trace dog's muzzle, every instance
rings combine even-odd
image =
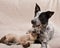
[[[31,21],[31,22],[33,25],[33,27],[39,27],[41,25],[36,25],[36,21],[34,20]]]

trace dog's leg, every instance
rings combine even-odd
[[[47,48],[47,42],[42,42],[41,44],[41,48]]]

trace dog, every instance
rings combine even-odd
[[[28,29],[28,33],[27,31],[26,34],[19,37],[17,35],[13,34],[8,34],[4,36],[0,39],[0,43],[2,43],[10,46],[11,45],[16,44],[17,45],[21,45],[25,48],[29,47],[31,43],[32,45],[37,38],[37,33],[35,29],[33,28],[29,30]]]
[[[33,29],[34,28],[37,30],[41,30],[38,32],[38,36],[34,43],[38,43],[41,44],[41,48],[47,48],[48,41],[52,39],[54,32],[54,27],[53,26],[49,24],[49,20],[52,16],[54,13],[54,11],[41,11],[41,10],[38,4],[36,2],[35,10],[35,14],[33,19],[31,21]],[[37,29],[37,27],[38,27],[38,28]]]

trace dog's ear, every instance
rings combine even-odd
[[[52,11],[47,11],[46,14],[48,19],[55,13]]]
[[[40,11],[40,8],[38,4],[36,2],[35,11],[35,16],[37,12]]]

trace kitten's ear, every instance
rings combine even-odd
[[[35,16],[37,12],[40,11],[40,8],[38,4],[36,2],[35,11]]]
[[[48,19],[55,13],[52,11],[47,11],[46,14]]]

